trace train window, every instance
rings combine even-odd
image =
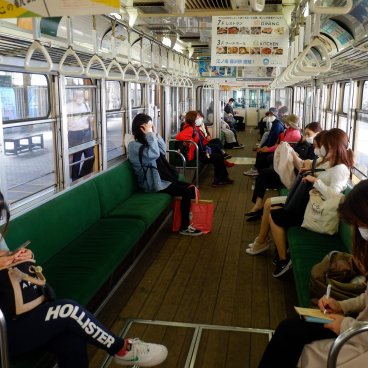
[[[54,161],[55,154],[54,135],[54,122],[50,122],[16,126],[4,126],[4,147],[5,171],[8,197],[11,204],[48,189],[56,186],[56,181]]]
[[[314,113],[312,117],[312,121],[320,121],[320,115],[321,99],[321,88],[317,88],[315,96],[314,111]]]
[[[329,85],[328,92],[328,109],[332,111],[333,111],[334,107],[334,104],[333,85]]]
[[[112,160],[122,156],[125,152],[123,141],[123,137],[124,133],[123,124],[126,118],[126,111],[119,111],[122,107],[122,91],[120,82],[116,81],[106,81],[106,106],[107,110],[106,115],[106,148],[107,160],[108,162]]]
[[[106,81],[106,110],[108,111],[119,110],[121,107],[122,102],[121,97],[121,86],[119,81]]]
[[[14,121],[46,118],[49,114],[50,110],[49,94],[48,81],[45,75],[24,73],[20,73],[0,71],[0,95],[2,110],[3,123],[5,124]]]
[[[178,102],[178,87],[171,87],[170,90],[171,112],[170,116],[171,120],[171,131],[172,135],[174,135],[178,133],[179,129],[179,120],[178,107],[179,109]]]
[[[357,119],[355,131],[354,151],[356,156],[356,167],[363,175],[368,176],[368,156],[366,148],[368,145],[368,113],[364,112],[357,114]]]
[[[368,81],[365,81],[363,86],[362,101],[362,110],[368,110]]]
[[[131,107],[134,108],[138,108],[143,106],[143,100],[142,85],[138,83],[132,83],[134,82],[128,84],[130,84],[130,88],[131,94],[130,92],[131,103]]]
[[[214,108],[214,90],[206,89],[207,90],[203,90],[201,102],[201,109],[203,113],[205,116],[205,120],[212,124],[214,122],[213,118]]]
[[[69,164],[72,181],[79,179],[81,177],[90,173],[94,170],[95,153],[95,139],[97,135],[96,95],[96,87],[90,79],[74,78],[67,77],[66,80],[66,107],[68,135],[69,155]]]
[[[349,107],[350,87],[350,82],[348,82],[344,84],[343,91],[342,111],[343,113],[347,114],[348,112]]]

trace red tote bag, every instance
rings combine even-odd
[[[194,185],[196,194],[196,199],[192,200],[191,209],[191,222],[195,228],[201,231],[206,234],[212,230],[213,217],[214,213],[214,205],[212,200],[200,200],[199,190]],[[181,198],[176,196],[173,200],[173,228],[172,230],[176,232],[180,230],[181,222],[181,213],[180,209],[181,203]]]

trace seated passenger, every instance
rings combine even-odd
[[[271,209],[275,206],[281,206],[284,204],[287,197],[285,196],[279,196],[277,197],[272,197],[267,199],[264,205],[261,223],[259,232],[257,236],[254,241],[247,246],[246,253],[251,255],[255,255],[263,252],[269,249],[272,240],[270,232],[270,213]],[[313,145],[314,147],[314,153],[317,157],[321,155],[320,152],[322,138],[326,131],[323,131],[314,137]],[[294,163],[298,169],[304,166],[309,166],[311,162],[310,160],[306,160],[299,163]],[[328,163],[320,162],[318,168],[324,169]],[[275,254],[274,265],[279,259],[278,253],[276,249],[276,256]],[[316,173],[317,176],[320,173]]]
[[[350,170],[354,164],[354,156],[353,152],[349,147],[349,142],[348,137],[344,131],[338,128],[334,128],[326,132],[322,137],[320,153],[321,157],[316,162],[320,164],[324,164],[325,171],[320,172],[318,177],[307,175],[303,180],[313,183],[313,187],[318,191],[327,199],[342,192],[346,188],[350,174]],[[281,207],[275,209],[271,209],[270,216],[270,225],[271,231],[277,250],[279,258],[272,276],[277,277],[282,275],[291,268],[291,259],[287,252],[287,247],[286,230],[292,226],[300,226],[303,221],[304,213],[293,214],[291,215]],[[305,165],[305,169],[309,169],[310,165]]]
[[[73,300],[66,299],[54,300],[47,300],[16,318],[11,313],[7,307],[15,301],[6,301],[10,296],[9,290],[1,290],[0,291],[0,306],[6,321],[9,355],[15,356],[33,351],[39,348],[44,348],[55,355],[60,368],[88,368],[87,343],[97,346],[113,356],[116,364],[124,366],[131,366],[132,362],[143,367],[150,367],[162,363],[167,357],[167,348],[162,345],[145,343],[139,339],[121,338],[110,331],[91,313]],[[2,269],[33,258],[32,252],[28,249],[22,248],[10,253],[3,238],[10,219],[10,212],[0,192],[0,216],[7,220],[0,232],[1,249],[0,254],[0,268]]]
[[[250,211],[244,215],[251,216],[247,221],[254,221],[261,218],[264,202],[264,197],[267,189],[277,189],[283,185],[280,178],[279,174],[272,168],[266,168],[260,171],[260,175],[256,178],[255,187],[253,193],[252,201],[254,205]],[[305,129],[305,133],[292,152],[294,155],[293,159],[295,168],[299,171],[301,167],[301,161],[314,158],[315,157],[313,149],[313,138],[321,131],[321,127],[319,123],[314,122],[307,125]]]
[[[368,290],[357,297],[341,301],[336,300],[330,297],[323,296],[319,301],[318,305],[321,311],[327,311],[329,317],[333,319],[332,323],[322,324],[307,322],[298,316],[287,319],[280,323],[267,347],[259,364],[259,368],[281,367],[288,368],[305,368],[309,367],[318,368],[323,368],[327,366],[329,350],[336,337],[350,328],[358,326],[368,322]],[[368,259],[367,255],[368,243],[368,180],[364,180],[355,186],[340,206],[338,211],[342,219],[354,226],[353,248],[353,256],[368,273]],[[367,355],[368,347],[367,333],[356,336],[345,343],[337,358],[337,367],[361,367],[353,360],[363,354]],[[357,315],[356,319],[350,315]]]
[[[179,140],[191,140],[197,144],[198,146],[199,161],[203,163],[212,163],[214,167],[214,177],[213,186],[215,187],[233,183],[233,180],[229,179],[223,155],[218,149],[208,146],[208,142],[202,131],[200,129],[202,122],[201,116],[195,111],[189,111],[186,116],[186,123],[183,130],[177,134],[176,139]],[[195,146],[191,143],[188,147],[188,161],[195,159]]]
[[[281,119],[289,114],[288,109],[288,107],[286,106],[281,106],[278,110],[278,117]]]
[[[240,149],[244,148],[244,145],[240,144],[237,139],[237,136],[236,131],[231,129],[228,123],[226,123],[222,118],[221,120],[221,130],[224,134],[225,139],[225,143],[224,147],[230,149]]]
[[[276,149],[281,142],[296,143],[300,141],[301,137],[300,128],[299,126],[300,122],[298,116],[291,114],[283,118],[282,122],[283,121],[286,128],[279,136],[277,142],[272,146],[267,146],[265,145],[257,149],[256,161],[255,166],[258,174],[263,169],[272,166],[273,154]],[[252,176],[256,176],[254,170],[249,170],[251,171],[244,172],[244,175]]]
[[[237,115],[237,112],[233,110],[233,107],[235,102],[234,98],[230,98],[227,104],[225,105],[224,112],[230,115],[231,114],[233,118],[236,122],[236,126],[235,127],[237,131],[243,131],[245,130],[245,126],[244,119],[243,117]]]
[[[188,183],[179,181],[175,176],[169,179],[165,173],[159,171],[157,167],[157,160],[162,159],[166,160],[165,156],[166,152],[166,144],[159,134],[158,134],[150,116],[140,113],[135,116],[132,125],[132,132],[135,138],[128,146],[128,158],[132,165],[137,178],[139,187],[146,192],[154,192],[167,193],[173,196],[177,196],[182,197],[181,204],[181,227],[180,234],[194,236],[202,235],[202,232],[194,228],[190,221],[190,213],[191,199],[195,199],[195,192],[193,187]]]
[[[272,147],[276,144],[278,139],[280,135],[284,130],[284,126],[282,122],[277,118],[277,109],[273,107],[271,107],[268,112],[269,120],[271,121],[272,125],[268,135],[266,139],[260,146],[261,147],[256,150],[260,150],[264,147]],[[256,166],[253,167],[253,168],[249,170],[244,172],[243,174],[249,176],[256,176],[259,174]],[[257,156],[261,155],[263,153],[261,152],[259,153],[257,152]]]

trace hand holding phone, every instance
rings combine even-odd
[[[9,253],[9,255],[13,255],[18,252],[18,251],[27,247],[28,247],[31,242],[29,241],[24,242],[21,246],[20,246],[13,251]]]

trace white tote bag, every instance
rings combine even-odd
[[[281,182],[289,189],[290,189],[294,182],[296,177],[294,170],[294,166],[292,153],[293,149],[288,143],[284,142],[279,144],[274,153],[273,164],[274,170],[279,174]]]
[[[337,211],[340,202],[343,196],[342,194],[337,194],[331,198],[325,199],[317,190],[313,189],[309,193],[310,198],[305,211],[304,218],[303,222],[301,226],[309,230],[319,233],[327,234],[332,235],[337,233],[339,225],[339,217]]]

